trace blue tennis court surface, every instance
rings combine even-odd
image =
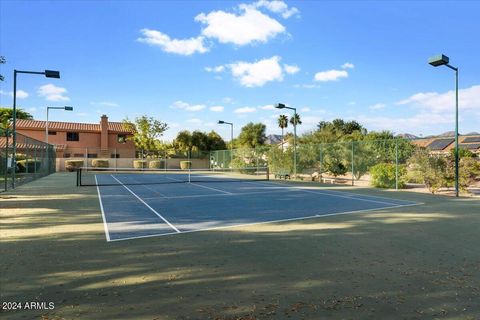
[[[174,234],[261,223],[311,218],[363,211],[415,205],[419,203],[407,201],[313,188],[296,187],[272,182],[247,181],[227,182],[219,181],[186,183],[140,184],[144,176],[132,174],[126,175],[96,175],[98,182],[97,190],[99,195],[107,240],[113,241]],[[180,180],[178,175],[174,178],[167,178]]]

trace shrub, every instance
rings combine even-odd
[[[139,169],[147,168],[148,166],[148,164],[147,160],[134,160],[133,163],[133,167]]]
[[[191,161],[180,161],[180,168],[183,169],[191,169],[192,163]]]
[[[84,165],[84,161],[82,160],[65,160],[65,166],[66,170],[70,172],[75,171],[75,169],[82,167]]]
[[[417,149],[410,159],[408,160],[411,179],[412,178],[425,184],[431,193],[437,192],[440,188],[448,185],[448,181],[452,179],[447,176],[447,161],[441,156],[429,154],[428,150],[424,149]]]
[[[380,163],[370,168],[370,173],[372,177],[372,185],[376,187],[383,188],[395,188],[396,184],[396,165],[388,163]],[[406,169],[404,165],[399,165],[398,170],[398,188],[405,188],[405,183]]]
[[[30,173],[34,173],[35,171],[40,169],[41,163],[41,161],[37,160],[27,159],[29,160],[23,160],[17,161],[17,164],[18,172],[22,173],[26,173],[26,172]]]
[[[92,167],[99,168],[108,168],[109,166],[109,160],[107,159],[93,159],[92,162]]]
[[[148,167],[151,169],[160,169],[164,168],[164,161],[160,160],[154,160],[149,162]]]

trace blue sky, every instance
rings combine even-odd
[[[20,75],[18,81],[18,105],[32,113],[36,119],[45,119],[45,106],[72,105],[75,112],[56,112],[51,115],[52,120],[96,123],[104,112],[114,122],[144,114],[160,119],[170,125],[164,139],[172,139],[180,129],[215,130],[229,140],[229,127],[216,125],[217,119],[234,122],[236,135],[246,122],[265,122],[268,133],[280,133],[275,120],[281,112],[272,108],[273,103],[281,102],[297,108],[304,122],[299,128],[300,132],[311,131],[319,121],[337,118],[355,119],[370,129],[428,135],[454,130],[454,72],[444,67],[434,68],[427,64],[428,57],[440,53],[448,54],[451,64],[460,68],[460,132],[480,131],[480,41],[479,2],[473,1],[372,1],[188,1],[4,1],[0,1],[0,53],[8,60],[0,71],[6,78],[0,89],[0,106],[12,106],[12,70],[61,70],[61,80],[50,79],[39,76]]]

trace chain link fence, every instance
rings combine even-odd
[[[398,189],[408,187],[426,188],[431,192],[435,192],[441,189],[450,189],[454,187],[454,161],[453,151],[446,151],[440,152],[417,145],[408,139],[393,139],[351,141],[317,144],[297,144],[296,163],[296,171],[294,165],[294,154],[292,146],[283,147],[274,145],[253,149],[240,149],[212,151],[210,155],[210,168],[234,168],[258,166],[269,166],[272,179],[279,178],[294,178],[298,180],[361,186],[369,186]],[[480,165],[479,158],[474,155],[461,156],[459,168],[459,179],[460,187],[464,189],[478,186],[480,177]]]
[[[13,159],[13,135],[9,130],[3,130],[0,135],[0,191],[5,191],[27,182],[31,181],[55,172],[56,170],[56,153],[53,145],[16,133],[16,146],[15,159]]]

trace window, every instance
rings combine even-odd
[[[67,132],[67,141],[79,141],[79,133],[77,132]]]
[[[111,154],[111,158],[120,158],[120,154]]]
[[[87,154],[87,157],[90,158],[97,158],[97,154]]]
[[[70,156],[70,153],[65,153],[64,156],[64,158],[70,158],[71,154]]]
[[[83,158],[84,156],[84,154],[78,153],[74,153],[74,157],[79,157]]]
[[[48,135],[55,135],[58,133],[55,131],[48,131]]]
[[[118,134],[117,137],[117,142],[120,143],[126,143],[127,139],[127,135],[125,134]]]

